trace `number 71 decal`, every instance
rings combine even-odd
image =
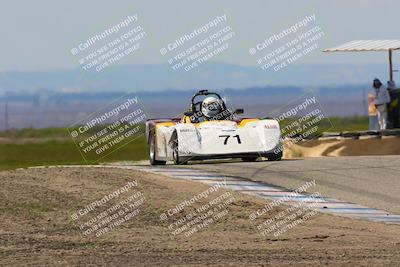
[[[221,135],[218,137],[225,138],[224,143],[224,145],[227,145],[228,139],[232,136],[230,135]],[[238,144],[241,144],[240,136],[239,135],[235,135],[231,137],[238,139],[237,140]]]

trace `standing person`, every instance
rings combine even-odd
[[[373,87],[375,91],[375,105],[378,117],[379,127],[380,125],[380,130],[382,130],[386,129],[387,111],[386,106],[388,105],[386,104],[390,102],[390,97],[388,92],[386,88],[381,82],[379,79],[374,79],[373,83]]]

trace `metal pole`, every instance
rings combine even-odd
[[[389,49],[389,81],[393,81],[393,74],[392,59],[392,51],[393,50]]]
[[[368,93],[367,95],[365,89],[363,86],[362,94],[363,110],[364,114],[369,114],[368,112],[368,108],[367,104],[366,97],[368,97]]]
[[[8,116],[8,103],[6,100],[5,105],[5,115],[4,113],[5,119],[4,117],[5,121],[5,130],[7,131],[9,127]]]

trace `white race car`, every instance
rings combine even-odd
[[[175,164],[184,164],[191,160],[234,158],[240,158],[244,161],[254,161],[261,157],[265,157],[269,160],[280,160],[282,156],[282,149],[280,128],[278,122],[272,119],[240,118],[236,116],[243,113],[243,109],[238,109],[233,112],[228,109],[225,102],[218,93],[201,90],[192,97],[191,106],[189,111],[184,113],[183,118],[169,119],[151,119],[146,122],[146,135],[149,146],[149,158],[151,165],[164,165],[168,160],[173,160]]]

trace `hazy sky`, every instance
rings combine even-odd
[[[70,52],[71,48],[95,34],[99,33],[120,21],[128,15],[138,14],[139,19],[138,23],[143,27],[147,34],[138,53],[123,59],[117,64],[143,64],[166,63],[166,58],[160,55],[159,49],[182,35],[204,24],[216,16],[226,14],[228,23],[236,33],[228,50],[212,60],[242,65],[256,65],[255,60],[249,54],[249,49],[269,36],[284,29],[308,15],[316,14],[316,23],[325,31],[325,36],[319,43],[322,48],[332,47],[351,40],[360,39],[400,39],[400,30],[397,26],[400,9],[400,1],[392,0],[334,0],[330,1],[316,0],[242,1],[217,1],[213,0],[193,1],[147,1],[117,0],[113,1],[97,0],[71,0],[65,1],[43,0],[1,0],[0,11],[0,34],[1,38],[0,61],[0,70],[36,70],[58,68],[73,68],[79,65],[76,58]],[[331,54],[323,53],[319,51],[301,59],[297,64],[312,63],[387,63],[387,53],[339,53]],[[397,52],[395,56],[395,61],[400,58]]]

